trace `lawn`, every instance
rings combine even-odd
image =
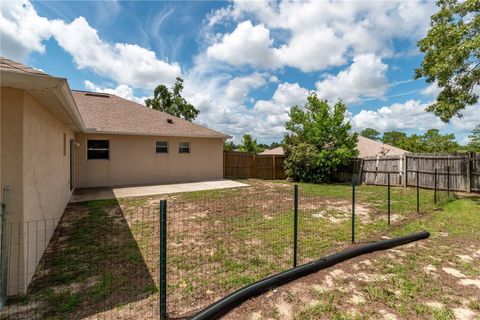
[[[28,294],[11,301],[9,307],[3,311],[2,318],[30,318],[73,319],[79,318],[154,319],[158,316],[159,196],[126,199],[88,202],[69,206],[42,260]],[[188,315],[242,286],[292,266],[293,242],[293,184],[283,181],[247,180],[251,187],[167,195],[168,209],[168,307],[170,316]],[[422,190],[420,194],[420,213],[416,213],[416,198],[414,189],[392,188],[392,226],[387,225],[386,187],[358,186],[356,197],[356,238],[359,243],[425,229],[434,231],[434,241],[429,240],[442,261],[456,256],[443,241],[478,243],[478,202],[468,199],[444,201],[437,206],[433,206],[433,192]],[[321,185],[299,184],[299,263],[304,263],[350,246],[351,232],[351,185]],[[327,307],[328,303],[340,306],[336,299],[343,299],[333,293],[316,298],[322,306],[292,311],[298,319],[316,319],[319,312],[329,315],[344,312]],[[408,266],[402,257],[392,256],[390,261],[383,261],[385,268],[393,268],[407,278],[414,274],[404,271]],[[368,299],[366,305],[384,300],[384,292],[372,284],[362,298]],[[465,267],[459,270],[475,280],[479,259],[461,264]],[[457,226],[448,217],[458,211],[461,218]],[[372,273],[379,274],[392,272],[379,266]],[[262,311],[261,317],[277,312],[272,309]],[[404,311],[397,315],[408,316],[409,312]],[[440,231],[449,235],[439,238]],[[304,296],[311,296],[308,289]],[[472,311],[477,306],[472,302]]]
[[[418,219],[406,222],[393,228],[391,235],[400,235],[424,229],[430,231],[432,235],[429,239],[383,252],[379,252],[356,258],[285,285],[267,294],[249,301],[225,317],[227,319],[296,319],[300,320],[317,319],[479,319],[480,315],[480,198],[458,199],[445,204],[442,209],[430,215],[426,215]]]

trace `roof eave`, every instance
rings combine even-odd
[[[1,70],[0,75],[0,83],[2,87],[9,87],[32,92],[51,92],[55,97],[56,103],[60,104],[60,105],[63,110],[73,122],[75,131],[85,131],[85,126],[82,118],[81,117],[67,81],[65,78],[60,78],[42,74],[30,73],[26,73],[10,70]]]
[[[167,133],[169,134],[161,133],[153,133],[155,132],[149,133],[131,132],[111,131],[107,131],[99,130],[88,128],[83,133],[90,134],[95,134],[118,135],[122,135],[143,136],[172,137],[193,138],[197,138],[220,139],[228,139],[232,137],[226,135],[210,136],[212,135],[182,134],[175,134]]]

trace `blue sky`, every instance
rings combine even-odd
[[[176,75],[185,78],[185,97],[200,109],[200,115],[196,122],[232,135],[237,142],[243,133],[251,133],[261,142],[280,141],[284,132],[283,123],[288,119],[287,110],[296,103],[302,106],[308,93],[314,91],[322,98],[332,101],[342,99],[348,106],[348,116],[355,132],[371,126],[382,132],[392,130],[418,134],[430,128],[437,128],[444,132],[455,132],[458,141],[465,143],[467,135],[480,120],[479,105],[466,109],[463,118],[444,124],[423,109],[434,99],[438,89],[422,80],[413,81],[413,70],[423,59],[414,44],[427,33],[430,15],[437,9],[433,1],[286,2],[231,2],[211,1],[167,2],[68,1],[40,2],[17,1],[1,3],[1,54],[43,70],[50,74],[67,78],[72,89],[110,92],[140,103],[151,94],[156,84],[172,85]]]

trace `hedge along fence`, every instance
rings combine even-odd
[[[231,151],[233,152],[224,152],[224,178],[243,178],[274,179],[285,179],[286,177],[283,165],[285,158],[283,155],[257,155],[253,153],[239,152]]]
[[[441,154],[425,154],[413,153],[400,156],[369,157],[353,161],[361,163],[358,167],[359,180],[359,184],[365,183],[371,185],[387,185],[387,175],[390,174],[390,183],[393,185],[407,187],[416,186],[417,174],[419,180],[419,184],[421,188],[473,192],[480,192],[480,155],[473,153]]]

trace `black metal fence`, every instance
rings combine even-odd
[[[353,184],[320,185],[304,184],[292,184],[285,181],[266,181],[250,180],[251,187],[186,193],[158,197],[95,201],[69,205],[61,221],[8,222],[8,305],[0,311],[0,319],[80,319],[165,319],[171,317],[188,317],[235,290],[271,275],[314,260],[343,249],[354,243],[370,242],[402,231],[402,226],[426,213],[433,213],[455,195],[451,192],[386,186],[357,186]],[[42,238],[50,232],[54,235],[50,238]]]

